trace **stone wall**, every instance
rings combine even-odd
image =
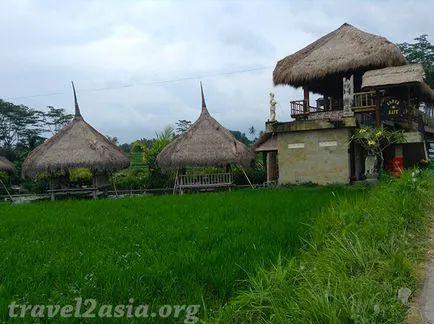
[[[308,115],[308,120],[330,120],[334,121],[338,120],[342,120],[343,116],[343,111],[341,110],[337,111],[328,111],[312,113]]]
[[[348,141],[350,132],[349,128],[314,130],[278,133],[278,150],[279,184],[292,183],[303,183],[310,182],[319,184],[338,183],[348,183],[350,175],[349,145]]]

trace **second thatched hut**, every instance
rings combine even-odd
[[[249,167],[254,159],[254,156],[250,148],[236,139],[229,130],[224,127],[211,116],[207,108],[201,83],[202,109],[199,118],[193,123],[191,127],[163,149],[163,150],[157,157],[157,165],[164,170],[170,169],[183,170],[188,167],[225,167],[229,172],[229,166],[234,165],[245,167]],[[180,179],[182,187],[182,181],[188,181],[185,185],[198,186],[217,186],[220,184],[228,184],[232,182],[231,176],[223,177],[218,177],[215,175],[205,177],[209,180],[209,183],[202,183],[204,177],[197,177],[190,179]]]

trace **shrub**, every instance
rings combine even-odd
[[[3,185],[0,184],[0,195],[4,195],[8,193],[4,187],[5,186],[8,187],[10,186],[10,178],[7,172],[1,171],[0,172],[0,180],[3,182],[4,186]]]
[[[50,185],[50,177],[47,172],[42,172],[37,174],[35,178],[31,179],[32,178],[27,178],[22,182],[23,193],[28,192],[32,193],[41,194],[46,193],[48,189],[49,191]]]
[[[171,172],[164,172],[160,170],[162,169],[155,169],[151,171],[150,171],[146,180],[146,187],[149,188],[153,189],[158,188],[172,188],[174,185],[175,175]]]
[[[75,168],[70,171],[69,175],[69,179],[70,181],[78,183],[79,185],[90,184],[92,181],[93,177],[92,173],[89,169],[85,168]]]
[[[110,178],[110,182],[112,186],[112,187],[116,187],[116,189],[123,190],[128,190],[143,189],[145,185],[146,179],[146,175],[147,174],[143,173],[133,172],[135,173],[121,174],[114,175]]]
[[[258,166],[257,166],[253,168],[249,168],[244,170],[249,178],[251,183],[254,184],[263,184],[266,180],[266,174],[265,169]],[[237,168],[233,173],[234,183],[237,185],[247,185],[249,184],[242,170]]]

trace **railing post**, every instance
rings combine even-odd
[[[307,87],[303,87],[304,92],[304,96],[303,107],[304,113],[308,113],[309,111],[309,89]]]
[[[378,90],[375,92],[375,96],[376,114],[376,126],[379,127],[381,126],[380,106],[380,103],[381,97],[380,93]]]

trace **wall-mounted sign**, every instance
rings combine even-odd
[[[291,149],[304,148],[304,143],[295,143],[291,144],[288,144],[288,149]]]
[[[321,147],[336,147],[338,145],[337,142],[338,141],[322,141],[324,142],[320,142],[319,145]]]
[[[401,119],[405,118],[406,114],[406,106],[405,101],[402,100],[397,98],[385,98],[382,103],[381,108],[382,119],[385,120],[394,120]]]

